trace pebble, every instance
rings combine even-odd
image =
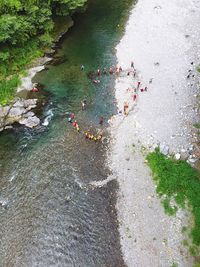
[[[160,152],[164,154],[164,155],[168,155],[169,153],[169,146],[167,145],[161,144],[160,147]]]
[[[181,154],[180,153],[176,153],[175,155],[175,159],[178,160],[180,160],[181,156]]]

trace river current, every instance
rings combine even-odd
[[[91,78],[97,69],[116,65],[115,47],[121,38],[128,15],[133,3],[133,0],[96,0],[89,2],[87,10],[83,13],[74,16],[74,25],[64,37],[55,56],[63,59],[58,64],[48,65],[46,70],[36,75],[34,80],[40,83],[43,89],[40,96],[47,99],[47,103],[40,113],[44,125],[36,129],[31,130],[19,127],[12,131],[5,132],[0,135],[0,201],[2,205],[0,209],[0,266],[4,267],[17,266],[79,266],[83,267],[102,266],[116,267],[124,265],[121,253],[115,208],[117,185],[116,181],[109,182],[106,186],[100,187],[89,184],[108,178],[109,171],[105,164],[107,145],[86,140],[82,134],[75,131],[72,126],[67,120],[67,112],[74,112],[82,132],[88,130],[96,134],[97,130],[103,130],[105,136],[109,139],[106,129],[107,125],[106,121],[115,113],[114,86],[114,76],[105,75],[100,77],[100,84],[96,85],[92,83]],[[87,99],[87,111],[81,111],[80,103],[81,99]],[[103,126],[99,125],[99,116],[104,116],[105,122]],[[82,63],[85,67],[84,71],[79,70]]]

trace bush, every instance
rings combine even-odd
[[[166,158],[157,148],[154,152],[148,154],[147,158],[148,164],[152,171],[154,180],[156,181],[157,187],[157,192],[163,199],[162,203],[163,203],[165,210],[168,214],[173,215],[176,211],[178,207],[184,208],[186,203],[189,205],[194,216],[194,226],[191,232],[191,236],[194,244],[198,246],[200,245],[200,186],[199,173],[194,169],[185,161],[177,161],[171,158]],[[170,200],[174,200],[177,206],[172,207],[170,204]]]

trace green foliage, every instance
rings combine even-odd
[[[200,129],[200,123],[195,123],[193,126],[198,129]]]
[[[6,104],[8,99],[12,99],[13,95],[14,92],[16,87],[19,86],[20,82],[19,76],[18,75],[14,75],[8,80],[0,81],[0,103],[1,105],[5,105]]]
[[[154,152],[150,153],[147,157],[148,163],[153,173],[153,177],[157,184],[157,192],[163,199],[162,203],[163,203],[166,212],[171,215],[175,213],[177,209],[176,205],[172,208],[169,201],[174,200],[179,207],[184,208],[186,203],[189,205],[194,216],[194,226],[191,232],[191,235],[193,243],[198,246],[200,245],[200,188],[199,173],[194,169],[185,161],[176,161],[170,158],[166,158],[157,148]]]
[[[172,207],[170,204],[170,199],[168,198],[166,198],[162,200],[162,203],[166,213],[167,214],[171,216],[176,214],[177,208],[178,207],[174,206]]]
[[[23,44],[34,36],[41,35],[45,36],[44,40],[45,44],[47,39],[46,34],[49,34],[52,30],[54,25],[53,20],[53,15],[63,15],[70,14],[76,10],[82,8],[85,4],[87,0],[50,0],[46,1],[40,0],[28,0],[30,1],[22,0],[1,0],[0,7],[0,44],[5,43],[15,45]]]
[[[54,23],[53,18],[58,15],[72,14],[74,11],[79,10],[84,6],[87,0],[50,0],[46,1],[42,0],[1,0],[0,3],[0,103],[4,103],[12,97],[15,91],[14,88],[18,86],[19,78],[25,67],[34,58],[41,55],[43,48],[51,45],[53,40],[52,38],[52,34],[54,27]]]

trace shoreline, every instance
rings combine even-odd
[[[146,164],[145,158],[146,152],[154,150],[158,145],[169,154],[173,154],[180,158],[186,157],[192,165],[199,160],[194,150],[197,138],[193,124],[197,121],[198,115],[197,100],[199,80],[196,69],[200,61],[198,57],[199,46],[198,42],[199,38],[198,25],[200,18],[196,9],[200,9],[200,3],[175,0],[172,4],[162,0],[156,1],[140,0],[133,8],[128,21],[125,34],[117,48],[117,54],[118,64],[124,69],[130,69],[130,64],[133,59],[137,72],[137,76],[135,80],[124,72],[116,81],[115,89],[118,109],[122,111],[124,101],[128,101],[130,110],[128,117],[117,115],[113,118],[110,128],[112,139],[109,164],[113,173],[112,176],[118,180],[119,188],[117,206],[122,252],[127,266],[170,266],[174,263],[184,267],[192,266],[194,260],[188,253],[187,248],[183,246],[182,242],[185,238],[181,231],[183,226],[187,226],[191,215],[179,210],[175,217],[170,217],[166,215],[158,197],[156,196],[155,187],[150,171]],[[131,100],[130,93],[125,89],[136,87],[137,81],[141,81],[142,87],[148,86],[147,92],[139,92],[136,103]],[[187,76],[190,69],[192,74],[188,79]]]
[[[38,98],[29,98],[29,93],[35,85],[32,81],[36,74],[46,69],[46,65],[54,60],[54,54],[56,53],[58,46],[61,41],[63,37],[73,25],[74,23],[71,17],[66,17],[67,22],[68,21],[67,25],[57,23],[54,35],[54,40],[51,47],[50,47],[45,51],[43,56],[35,59],[30,63],[31,67],[26,70],[27,75],[20,77],[21,83],[17,88],[13,99],[8,102],[7,105],[3,106],[0,105],[0,132],[1,132],[7,129],[13,129],[13,124],[17,123],[25,126],[29,128],[33,128],[38,126],[41,124],[41,120],[34,114],[36,113],[31,110],[37,107]]]
[[[60,29],[56,24],[55,28],[59,28],[55,31],[57,31],[54,35],[54,40],[51,47],[48,50],[44,51],[44,55],[41,57],[34,60],[32,65],[34,65],[26,71],[29,73],[24,77],[21,78],[21,85],[17,88],[16,93],[18,93],[24,90],[30,91],[33,87],[34,83],[33,84],[32,80],[36,74],[45,69],[45,65],[51,62],[52,61],[57,50],[57,48],[63,37],[74,24],[73,19],[69,17],[65,17],[68,22],[66,26],[65,24],[65,28],[60,22]]]

